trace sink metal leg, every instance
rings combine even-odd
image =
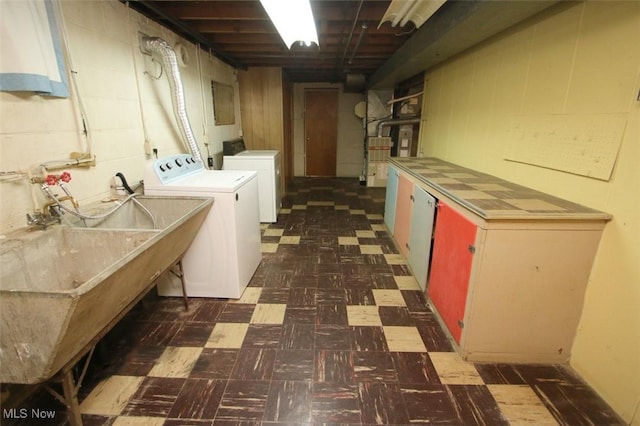
[[[95,346],[92,346],[87,355],[80,375],[77,381],[74,378],[73,368],[76,362],[72,362],[63,368],[57,375],[62,384],[63,395],[61,395],[49,385],[45,383],[44,387],[48,392],[67,407],[68,420],[71,426],[82,426],[82,420],[78,398],[78,392],[86,375],[88,367],[94,353]]]
[[[182,258],[170,269],[170,272],[180,279],[181,283],[183,300],[185,306],[185,310],[188,311],[189,307],[189,303],[186,288],[182,263]]]
[[[186,289],[184,275],[182,263],[182,260],[178,261],[177,266],[179,273],[179,277],[181,282],[183,298],[185,307],[185,311],[186,309],[188,312],[189,307],[189,303],[187,294]]]
[[[82,426],[82,420],[79,403],[77,396],[78,389],[75,384],[72,370],[69,370],[64,373],[62,380],[62,384],[65,402],[66,402],[69,421],[71,426]]]

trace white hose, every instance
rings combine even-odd
[[[130,200],[140,207],[150,218],[153,224],[153,229],[157,229],[157,223],[153,214],[141,203],[134,198],[140,194],[132,194],[130,195],[112,209],[104,213],[96,215],[87,215],[70,209],[62,204],[62,203],[46,184],[40,188],[56,203],[56,205],[66,212],[74,216],[84,220],[98,220],[105,219],[122,207]]]
[[[183,140],[186,144],[194,158],[204,164],[199,148],[188,119],[183,85],[181,79],[177,57],[173,48],[163,39],[156,37],[142,37],[141,43],[143,49],[151,53],[156,53],[161,55],[170,87],[174,111]]]

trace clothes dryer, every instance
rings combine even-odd
[[[273,223],[277,222],[277,216],[281,206],[280,176],[281,172],[281,165],[280,152],[276,150],[246,150],[244,142],[241,138],[231,141],[227,141],[223,143],[223,170],[252,170],[258,173],[260,223]]]

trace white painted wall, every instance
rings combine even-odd
[[[189,59],[187,66],[181,69],[190,123],[203,155],[207,157],[204,142],[209,142],[212,153],[222,151],[222,141],[239,135],[241,127],[235,70],[164,28],[115,0],[84,1],[76,0],[61,0],[60,24],[66,34],[71,61],[77,81],[77,90],[72,88],[72,99],[46,98],[29,93],[0,93],[0,172],[36,170],[42,162],[67,158],[71,152],[85,151],[86,144],[79,115],[79,98],[85,109],[97,165],[89,169],[69,169],[73,179],[68,186],[81,205],[115,195],[111,187],[115,173],[122,172],[131,185],[143,179],[144,164],[152,158],[145,150],[145,139],[150,149],[157,148],[160,157],[189,151],[181,142],[173,111],[168,81],[164,74],[156,80],[161,68],[150,56],[143,55],[138,46],[138,32],[161,37],[172,45],[179,43],[185,46]],[[0,179],[0,234],[26,225],[25,214],[34,210],[31,192],[34,188],[35,204],[42,205],[45,201],[39,189],[24,179],[12,180]],[[227,126],[214,126],[211,79],[236,87],[236,124]]]
[[[640,426],[640,265],[640,103],[637,98],[640,87],[640,2],[609,1],[605,2],[578,2],[558,5],[431,70],[426,76],[419,152],[426,156],[433,156],[488,173],[612,214],[614,219],[606,226],[588,284],[582,317],[572,351],[570,363],[591,386],[629,423]],[[541,114],[556,117],[570,117],[588,128],[593,122],[606,123],[611,115],[624,117],[626,126],[611,179],[604,181],[569,173],[505,160],[511,150],[513,135],[509,129],[515,116],[526,126]]]

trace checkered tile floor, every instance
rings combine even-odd
[[[596,425],[623,424],[610,408],[567,367],[550,365],[471,364],[462,360],[455,352],[433,316],[409,270],[383,226],[384,189],[363,187],[352,179],[297,179],[290,186],[278,223],[263,226],[263,261],[240,300],[192,299],[189,311],[185,311],[180,299],[150,296],[105,338],[80,394],[84,424],[91,425],[423,424],[470,425],[533,424]],[[39,394],[20,408],[53,407],[58,414],[53,424],[64,424],[64,408],[47,394]],[[5,419],[2,424],[34,424]]]

